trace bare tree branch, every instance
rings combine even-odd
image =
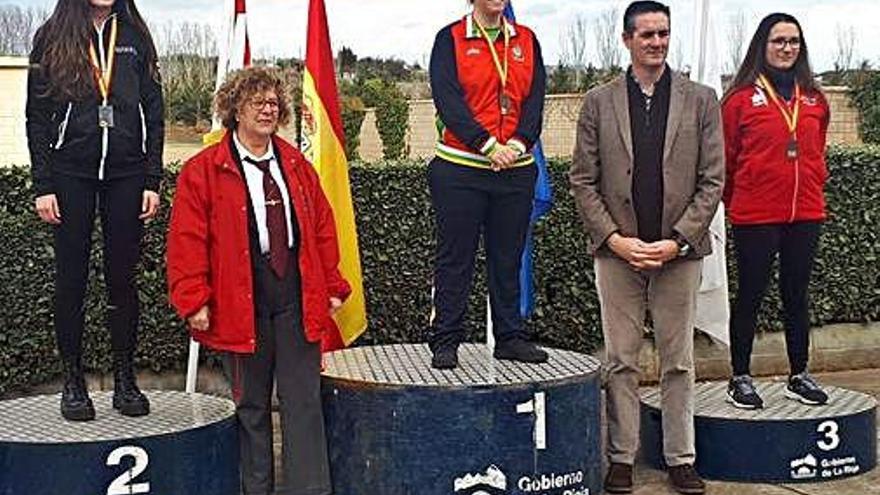
[[[607,69],[615,68],[620,66],[621,59],[620,38],[618,34],[617,24],[618,20],[618,12],[616,8],[612,8],[604,11],[595,19],[594,26],[595,26],[594,33],[596,44],[598,59],[600,68]]]
[[[845,72],[852,67],[855,56],[855,48],[856,34],[853,26],[844,27],[838,23],[835,29],[836,44],[834,58],[834,67],[836,72]]]
[[[739,9],[736,13],[729,17],[729,21],[726,32],[727,38],[727,58],[724,69],[726,73],[731,74],[736,72],[741,64],[743,55],[746,48],[746,31],[747,21],[746,16],[743,10]]]
[[[48,11],[44,8],[30,7],[25,9],[15,5],[2,5],[0,9],[0,55],[25,56],[30,53],[34,34],[38,28],[48,17]]]

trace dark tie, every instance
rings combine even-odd
[[[289,251],[288,234],[288,225],[281,190],[269,171],[270,160],[255,160],[246,156],[245,160],[259,168],[263,173],[263,187],[265,199],[266,221],[269,237],[269,243],[270,265],[272,269],[279,278],[283,278],[288,262]]]

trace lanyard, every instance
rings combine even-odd
[[[789,109],[788,105],[783,103],[776,93],[773,87],[769,82],[764,75],[758,75],[758,85],[768,93],[770,98],[778,108],[786,123],[789,130],[793,136],[795,136],[800,110],[800,102],[801,90],[799,84],[795,83],[794,106],[793,110]]]
[[[508,56],[510,40],[510,36],[506,19],[502,19],[502,23],[501,27],[504,37],[504,58],[503,67],[493,41],[487,32],[477,20],[475,16],[472,16],[474,22],[481,34],[486,40],[497,72],[501,80],[502,88],[506,86],[509,65],[508,60]]]
[[[99,60],[94,43],[90,41],[89,51],[89,55],[99,90],[105,104],[108,100],[110,94],[112,78],[115,60],[115,49],[117,41],[117,18],[113,17],[111,21],[111,29],[109,45],[106,53],[103,53],[104,56]],[[103,40],[99,34],[99,42],[103,44]]]

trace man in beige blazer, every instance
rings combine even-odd
[[[638,357],[646,319],[650,315],[660,358],[660,379],[664,455],[673,489],[686,494],[703,494],[706,487],[693,468],[695,457],[693,425],[693,323],[702,257],[712,252],[708,228],[722,193],[724,173],[722,132],[719,105],[713,90],[675,74],[666,64],[670,30],[669,8],[659,2],[632,2],[625,12],[623,40],[631,56],[631,65],[624,75],[587,93],[579,117],[570,186],[594,254],[597,291],[600,299],[606,358],[609,470],[604,483],[608,493],[630,493],[633,487],[632,471],[639,435]]]

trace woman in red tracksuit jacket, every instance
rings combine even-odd
[[[496,346],[494,352],[495,358],[531,362],[544,362],[548,354],[528,340],[519,309],[519,269],[530,218],[537,170],[530,150],[540,134],[545,90],[545,73],[539,44],[532,30],[503,18],[506,0],[471,0],[473,12],[440,30],[435,39],[429,68],[432,96],[438,113],[440,136],[435,157],[429,165],[428,179],[437,225],[437,244],[435,260],[433,308],[428,341],[433,354],[432,366],[441,369],[455,368],[458,364],[457,349],[465,335],[462,326],[481,230],[485,237],[489,289]]]
[[[744,61],[722,103],[726,150],[727,175],[724,198],[732,225],[739,281],[730,327],[733,376],[728,385],[728,400],[737,407],[749,409],[763,408],[763,402],[752,383],[749,367],[758,310],[768,283],[773,262],[779,256],[781,294],[784,308],[786,345],[791,369],[785,396],[809,405],[824,404],[829,397],[807,373],[809,334],[808,301],[807,290],[822,224],[826,217],[823,189],[827,178],[825,158],[826,134],[830,112],[825,98],[813,79],[802,29],[794,16],[778,13],[763,18],[753,38]]]

